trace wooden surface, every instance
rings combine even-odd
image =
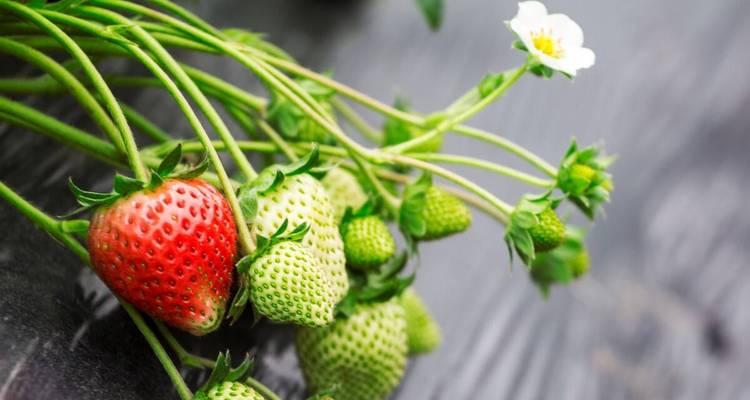
[[[750,314],[745,311],[750,301],[750,216],[744,203],[750,192],[750,52],[750,2],[740,0],[547,1],[550,10],[568,13],[585,28],[586,44],[597,52],[597,65],[574,82],[524,78],[503,101],[482,113],[473,124],[516,140],[553,162],[558,160],[572,134],[582,143],[601,142],[620,157],[613,169],[617,189],[606,220],[599,222],[589,236],[593,270],[590,278],[569,288],[556,288],[548,302],[542,300],[521,268],[509,271],[501,227],[478,213],[470,233],[423,247],[418,287],[443,328],[445,339],[441,351],[413,360],[395,399],[750,399]],[[429,34],[410,1],[213,0],[191,6],[216,25],[245,27],[270,33],[273,40],[313,68],[334,70],[336,78],[387,102],[397,94],[408,96],[419,111],[438,110],[479,80],[485,72],[516,66],[523,58],[509,47],[512,38],[502,22],[515,14],[515,2],[490,0],[447,0],[446,24],[438,34]],[[169,385],[121,313],[106,300],[105,290],[66,252],[0,204],[0,385],[0,399],[104,398],[141,399],[169,398]],[[0,179],[7,180],[50,210],[60,213],[68,208],[63,179],[69,175],[83,176],[82,183],[106,186],[106,173],[92,171],[99,166],[39,138],[18,140],[27,133],[4,129],[0,136]],[[238,352],[258,342],[258,376],[286,398],[304,398],[288,330],[265,326],[255,333],[244,327],[191,346],[207,354],[229,342]],[[131,95],[134,103],[172,131],[190,134],[171,104],[149,92]],[[499,177],[467,169],[457,169],[513,203],[524,188]],[[510,157],[466,139],[448,137],[446,150],[525,166]],[[241,67],[214,58],[186,59],[248,87],[255,83]],[[76,289],[99,294],[106,302],[92,307]],[[80,112],[58,105],[57,111],[74,119]]]

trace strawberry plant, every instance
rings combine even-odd
[[[252,377],[248,361],[233,369],[227,353],[208,359],[188,353],[170,331],[172,327],[197,336],[228,328],[239,319],[295,325],[297,354],[311,393],[317,399],[378,399],[388,397],[402,380],[409,355],[434,351],[441,341],[440,329],[410,285],[430,267],[417,269],[414,261],[423,242],[442,240],[471,228],[473,210],[487,215],[505,228],[491,233],[527,266],[529,276],[546,297],[553,285],[572,282],[590,271],[584,231],[567,224],[566,207],[593,220],[614,189],[608,169],[613,160],[596,147],[580,148],[574,140],[557,168],[513,141],[469,125],[467,121],[504,96],[524,76],[571,78],[594,64],[594,54],[570,33],[581,31],[571,19],[560,25],[539,1],[525,1],[508,26],[518,39],[513,46],[525,55],[518,67],[477,78],[477,84],[441,110],[421,114],[400,101],[393,107],[303,65],[259,34],[245,30],[216,28],[169,0],[148,0],[145,5],[127,0],[0,1],[0,51],[40,70],[39,76],[0,79],[0,120],[78,150],[117,171],[110,192],[100,193],[82,189],[69,180],[71,214],[62,218],[51,218],[0,181],[0,197],[81,258],[111,289],[170,377],[180,399],[276,399],[280,398]],[[195,139],[179,139],[126,103],[121,87],[158,89],[168,93]],[[262,82],[265,90],[257,94],[179,60],[185,52],[210,55],[237,63]],[[85,129],[58,119],[24,101],[27,96],[68,95],[94,122]],[[522,183],[529,188],[510,203],[445,165],[474,168]],[[445,135],[460,135],[526,162],[529,172],[468,155],[454,154]],[[174,363],[173,356],[189,368],[214,368],[209,380],[193,394]],[[117,58],[141,66],[139,74],[102,73],[102,60]],[[441,22],[442,1],[417,1],[433,28]],[[352,106],[353,102],[381,116],[383,129],[370,125]],[[259,154],[262,162],[252,165],[247,154]],[[143,320],[142,312],[153,318],[153,324]]]

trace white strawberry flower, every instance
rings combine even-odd
[[[583,32],[579,25],[567,16],[563,14],[548,14],[546,7],[538,1],[527,1],[519,3],[518,13],[508,24],[510,28],[519,38],[529,53],[541,64],[570,76],[575,76],[578,70],[591,67],[595,61],[595,55],[593,51],[583,47]]]

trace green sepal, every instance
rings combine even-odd
[[[355,219],[362,218],[372,215],[376,215],[376,206],[377,202],[371,197],[368,197],[368,200],[361,206],[356,210],[352,209],[352,207],[347,207],[339,225],[339,230],[342,236],[345,236],[346,232],[351,221]]]
[[[155,171],[155,173],[162,177],[168,176],[175,168],[179,163],[181,159],[182,155],[182,144],[178,143],[168,154],[161,162]]]
[[[504,238],[508,248],[511,265],[513,265],[514,255],[517,255],[525,265],[529,266],[534,260],[537,255],[534,246],[534,242],[529,230],[539,223],[538,215],[548,209],[556,209],[560,202],[560,199],[551,198],[551,193],[548,192],[541,195],[533,196],[528,195],[523,196],[510,215],[510,220],[506,228]]]
[[[601,155],[600,149],[593,145],[580,150],[574,137],[560,164],[556,184],[557,188],[590,219],[594,219],[598,208],[603,204],[609,202],[612,188],[612,177],[607,171],[616,158],[612,156]]]
[[[442,24],[444,7],[443,0],[416,0],[420,10],[428,25],[431,30],[434,31],[438,30]]]
[[[244,311],[250,299],[250,286],[247,274],[239,274],[239,289],[235,294],[230,307],[227,313],[227,317],[226,318],[230,320],[230,325],[231,325],[237,322]],[[243,260],[239,260],[237,268],[240,269],[239,264]]]
[[[346,296],[337,304],[335,312],[338,317],[349,318],[354,312],[357,304],[384,302],[398,296],[414,282],[415,273],[404,277],[398,276],[405,268],[409,259],[409,254],[406,250],[393,257],[375,271],[349,271],[350,277],[350,289]]]
[[[313,170],[319,159],[319,147],[315,144],[312,149],[308,154],[296,161],[287,165],[272,165],[262,171],[255,180],[241,186],[238,190],[238,199],[242,213],[248,223],[252,223],[255,219],[257,212],[258,196],[270,192],[283,182],[286,177],[308,173]]]
[[[426,204],[426,195],[427,191],[432,185],[432,174],[425,172],[415,181],[406,185],[403,190],[402,195],[402,200],[399,212],[399,226],[401,230],[405,235],[415,237],[423,236],[426,230],[426,223],[423,218],[423,211]]]
[[[533,74],[540,78],[549,79],[554,75],[555,71],[551,68],[541,63],[537,63],[530,66],[528,70]]]
[[[502,73],[490,74],[485,75],[478,85],[477,88],[479,94],[482,99],[486,97],[494,91],[501,86],[505,79],[505,75],[501,72]]]
[[[143,181],[133,178],[118,174],[115,175],[114,181],[113,188],[116,193],[122,196],[127,196],[127,195],[141,190],[145,187],[145,183]]]
[[[528,49],[524,43],[520,40],[514,40],[512,44],[512,48],[525,52],[528,52]]]
[[[232,368],[231,363],[231,359],[229,351],[219,353],[216,360],[215,366],[206,382],[200,387],[199,392],[206,392],[215,386],[224,382],[240,382],[246,378],[251,372],[253,368],[253,362],[247,353],[242,363],[237,368]]]

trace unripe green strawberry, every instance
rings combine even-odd
[[[422,240],[430,240],[437,239],[466,230],[470,225],[472,220],[472,216],[470,211],[463,202],[454,196],[440,189],[433,186],[428,189],[426,193],[426,202],[422,214],[426,227],[424,235],[417,237]]]
[[[565,230],[565,226],[554,211],[550,208],[543,210],[537,217],[539,222],[528,230],[534,243],[534,250],[538,252],[544,252],[549,251],[559,246],[564,239]]]
[[[581,249],[581,251],[571,260],[570,265],[571,272],[574,278],[578,278],[584,275],[588,272],[589,268],[589,257],[588,253],[585,249]]]
[[[213,400],[264,400],[264,397],[262,396],[253,389],[245,385],[238,382],[224,382],[217,385],[210,389],[207,394],[208,399]]]
[[[303,239],[302,244],[308,247],[318,262],[320,268],[326,272],[333,288],[334,298],[336,303],[346,295],[349,285],[346,269],[346,263],[342,241],[337,224],[334,219],[333,212],[328,193],[320,182],[307,173],[286,177],[284,181],[269,192],[258,196],[258,211],[252,227],[254,234],[271,237],[287,218],[289,226],[298,226],[304,223],[310,224],[310,229]]]
[[[407,359],[407,348],[406,325],[403,308],[394,300],[382,303],[366,304],[357,305],[354,313],[348,319],[341,319],[324,328],[301,328],[297,330],[296,345],[301,366],[310,390],[314,392],[337,387],[332,395],[337,400],[374,400],[386,398],[398,385],[403,376]]]
[[[408,342],[408,349],[410,354],[416,354],[429,353],[438,347],[442,340],[440,328],[419,296],[412,288],[408,288],[400,297],[400,301],[405,313]]]
[[[344,231],[343,239],[347,263],[353,267],[361,269],[369,269],[375,267],[380,266],[394,255],[396,251],[396,245],[393,237],[387,226],[380,217],[373,215],[355,218],[347,222]]]
[[[324,326],[332,322],[334,317],[335,298],[327,274],[318,266],[318,262],[303,244],[292,241],[284,241],[275,244],[265,253],[253,262],[250,271],[251,298],[257,311],[272,321],[317,327]]]
[[[329,194],[334,210],[334,217],[339,224],[347,208],[350,207],[355,211],[364,205],[368,198],[362,187],[356,177],[350,172],[342,168],[334,168],[328,172],[321,181]]]

